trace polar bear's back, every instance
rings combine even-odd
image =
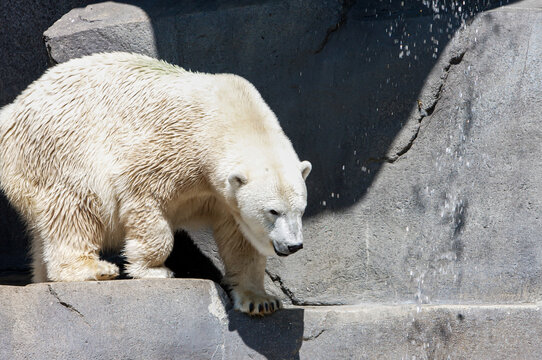
[[[168,78],[177,78],[187,73],[182,69],[154,59],[139,55],[120,53],[100,54],[73,60],[56,66],[47,71],[43,76],[28,87],[12,104],[9,116],[4,116],[0,126],[0,134],[3,142],[38,139],[45,140],[60,139],[85,146],[113,142],[117,144],[121,136],[128,132],[132,137],[139,132],[148,131],[153,122],[158,124],[165,115],[169,95],[165,86]]]
[[[112,53],[95,55],[70,61],[53,67],[31,85],[11,104],[3,108],[0,114],[0,179],[7,196],[16,204],[18,199],[35,196],[36,187],[44,188],[63,184],[72,191],[93,192],[104,199],[115,197],[114,188],[124,186],[130,182],[135,188],[146,176],[141,171],[159,174],[158,163],[163,168],[169,166],[165,162],[174,160],[171,152],[175,149],[197,147],[193,137],[202,118],[198,103],[192,103],[192,96],[200,90],[189,88],[198,85],[191,78],[193,74],[173,65],[143,56],[123,53]],[[154,186],[161,187],[175,185],[161,183]],[[178,86],[185,81],[190,86]]]

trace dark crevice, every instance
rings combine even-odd
[[[466,49],[459,54],[451,58],[448,62],[444,68],[444,73],[441,78],[441,83],[435,95],[434,95],[432,103],[426,107],[420,107],[419,110],[420,115],[419,115],[417,128],[415,133],[409,141],[404,148],[397,152],[394,156],[390,157],[376,158],[370,158],[368,162],[382,162],[393,163],[410,150],[417,138],[421,127],[421,124],[424,118],[432,115],[436,107],[447,79],[449,71],[452,65],[457,65],[461,63],[466,52]]]
[[[48,285],[49,292],[50,292],[53,297],[57,300],[59,304],[63,306],[69,310],[75,313],[83,319],[88,326],[89,324],[84,319],[84,315],[80,312],[73,306],[72,305],[61,300],[59,296],[55,290],[53,289],[51,285]]]
[[[427,117],[432,115],[441,96],[442,91],[446,82],[450,69],[452,65],[459,65],[463,59],[466,52],[466,49],[459,54],[451,58],[448,63],[444,68],[444,73],[442,77],[442,81],[435,95],[431,104],[423,110],[421,112],[420,117],[417,121],[421,124],[423,118]]]
[[[45,36],[43,38],[44,43],[45,43],[48,60],[48,65],[51,67],[59,63],[53,58],[51,50],[51,45],[49,44],[50,38],[49,38]]]
[[[287,288],[284,284],[280,276],[270,273],[267,269],[266,272],[270,278],[271,278],[274,283],[278,284],[282,292],[289,298],[293,305],[305,305],[300,300],[296,298],[292,291]]]
[[[279,286],[281,290],[290,300],[293,305],[302,306],[340,306],[345,304],[341,302],[317,302],[303,301],[297,298],[293,292],[287,287],[285,285],[279,275],[273,274],[266,269],[266,272],[273,282]]]
[[[327,29],[326,35],[324,39],[320,45],[317,50],[314,51],[314,54],[318,54],[324,49],[331,37],[333,33],[337,31],[346,23],[349,11],[355,4],[356,0],[343,0],[342,4],[342,8],[339,15],[339,18],[335,24],[335,25]]]
[[[409,151],[412,146],[417,138],[420,130],[420,126],[419,124],[415,133],[407,145],[402,149],[398,152],[397,151],[396,158],[392,161],[395,161],[400,157]]]
[[[410,150],[419,134],[420,129],[420,125],[418,125],[418,126],[415,133],[409,141],[407,145],[391,157],[373,158],[369,158],[368,161],[370,163],[381,163],[385,162],[389,163],[393,163],[398,160],[401,156],[405,154]]]
[[[325,332],[325,329],[322,329],[315,335],[304,337],[303,336],[303,341],[310,341],[316,339]]]
[[[462,60],[466,52],[467,51],[463,51],[463,52],[451,58],[448,65],[446,66],[445,70],[448,72],[451,66],[452,65],[458,65]]]

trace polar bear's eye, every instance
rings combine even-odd
[[[269,213],[273,215],[274,216],[278,216],[279,214],[276,210],[272,209],[268,211],[270,212]]]

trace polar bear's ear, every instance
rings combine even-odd
[[[236,189],[243,185],[247,183],[247,178],[243,173],[239,172],[234,172],[229,175],[228,180],[229,184],[235,189]]]
[[[310,162],[308,161],[302,161],[300,165],[300,167],[303,179],[306,180],[312,169],[312,166]]]

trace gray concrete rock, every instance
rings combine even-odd
[[[542,349],[539,340],[542,335],[540,304],[473,306],[446,305],[434,306],[364,304],[355,306],[291,307],[264,318],[252,318],[231,309],[223,291],[210,280],[167,279],[163,280],[133,280],[102,282],[36,284],[23,287],[0,286],[0,358],[5,359],[312,359],[374,359],[378,358],[485,359],[537,359]]]
[[[93,358],[100,359],[123,358],[138,359],[177,358],[209,359],[223,341],[222,332],[226,317],[225,306],[226,298],[221,289],[209,281],[134,281],[38,284],[25,287],[1,287],[0,323],[5,324],[0,331],[3,343],[0,347],[0,358],[7,359],[53,359],[78,359]]]
[[[536,2],[525,1],[480,14],[458,30],[465,17],[456,11],[452,17],[412,9],[397,17],[392,10],[368,14],[365,2],[254,2],[224,5],[190,2],[163,8],[142,5],[145,15],[135,7],[108,3],[70,12],[46,32],[49,53],[55,62],[97,51],[129,49],[132,32],[148,38],[135,40],[136,51],[154,55],[194,70],[238,73],[253,82],[274,110],[301,157],[312,161],[314,170],[308,181],[310,202],[305,223],[305,250],[285,259],[271,259],[267,270],[276,288],[294,304],[354,304],[363,301],[391,303],[409,301],[421,303],[508,303],[534,301],[542,296],[542,253],[540,212],[542,205],[539,120],[542,70],[542,15]],[[109,6],[123,6],[122,15],[110,17]],[[205,251],[217,261],[213,247]],[[152,24],[154,43],[149,33]],[[93,23],[83,19],[100,19]]]
[[[340,306],[305,308],[305,324],[304,339],[300,352],[300,358],[313,359],[513,359],[536,359],[540,350],[540,344],[533,340],[540,336],[541,315],[539,303],[507,306],[471,306],[465,305],[417,306],[399,305],[392,306],[372,305]]]
[[[308,219],[305,226],[306,249],[294,259],[274,260],[270,271],[278,275],[283,286],[291,291],[296,303],[354,303],[358,301],[384,301],[399,302],[410,299],[425,303],[474,302],[478,303],[534,301],[542,296],[541,225],[540,219],[542,192],[538,179],[542,173],[540,139],[541,88],[542,13],[520,3],[511,8],[502,8],[480,15],[453,39],[428,78],[419,95],[424,105],[421,111],[414,107],[413,116],[421,121],[419,131],[404,154],[395,159],[388,156],[376,167],[378,172],[361,200],[348,207],[321,213]],[[342,29],[346,33],[357,24],[352,20]],[[375,165],[362,160],[360,165],[372,170]],[[338,37],[337,47],[343,46]],[[346,168],[345,179],[350,177]]]
[[[88,5],[84,8],[76,8],[61,18],[49,29],[43,33],[50,58],[55,63],[64,62],[72,58],[99,52],[123,51],[140,53],[151,56],[157,56],[154,39],[152,25],[150,19],[142,9],[136,6],[111,2]]]

